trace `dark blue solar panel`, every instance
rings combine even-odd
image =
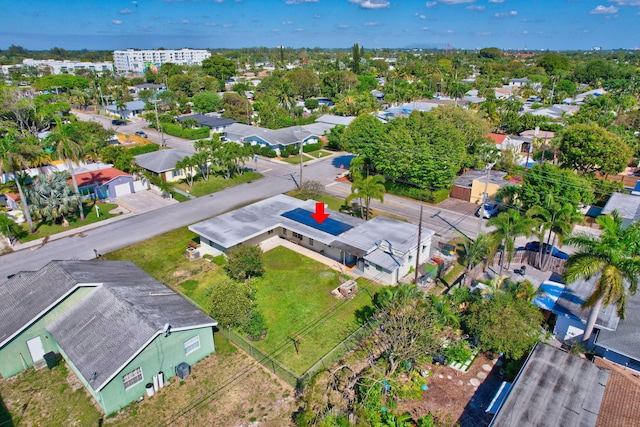
[[[320,224],[311,216],[312,212],[301,208],[296,208],[296,209],[283,213],[281,216],[311,227],[335,236],[339,235],[354,227],[353,226],[333,219],[329,217]]]

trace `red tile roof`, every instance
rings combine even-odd
[[[98,184],[102,185],[109,181],[120,176],[130,177],[131,175],[117,169],[113,168],[108,168],[79,174],[76,174],[76,180],[79,187],[81,187],[94,184]]]
[[[610,374],[606,385],[604,394],[597,420],[596,427],[607,427],[611,426],[622,427],[627,427],[638,426],[640,419],[640,374],[632,370],[620,366],[603,359],[596,357],[596,365],[610,369]]]
[[[496,144],[502,144],[507,137],[506,135],[497,134],[493,133],[489,133],[487,136],[494,140]]]

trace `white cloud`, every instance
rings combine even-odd
[[[322,15],[316,14],[314,16],[315,19],[321,19],[322,17]]]
[[[215,3],[222,3],[225,1],[223,0],[214,0]]]
[[[136,5],[139,3],[135,0],[134,0],[132,1],[131,2],[132,5]]]
[[[117,25],[121,25],[123,22],[120,20],[112,20],[112,24]]]
[[[507,18],[514,17],[518,15],[518,12],[516,11],[510,11],[508,12],[504,12],[496,13],[494,16],[494,17],[499,18]]]
[[[228,24],[224,24],[223,27],[224,28],[230,28],[234,26],[234,24],[226,23]]]
[[[527,35],[528,33],[528,31],[527,30],[523,30],[522,34]]]
[[[379,26],[382,24],[378,21],[371,21],[369,22],[365,22],[364,25],[367,26]]]
[[[489,0],[489,3],[502,3],[506,0]]]
[[[433,7],[437,5],[437,1],[427,1],[425,4],[426,7],[429,8]]]
[[[295,28],[294,31],[297,32],[301,32],[305,30],[302,28]]]
[[[477,36],[489,36],[493,33],[489,32],[478,32],[474,34]]]
[[[189,20],[185,19],[184,19],[180,22],[184,25],[185,25],[189,24]]]
[[[204,24],[205,26],[214,27],[218,25],[218,24],[214,22],[207,22]]]
[[[609,0],[610,3],[614,3],[618,5],[619,6],[634,6],[639,7],[640,5],[640,0]]]
[[[348,29],[350,26],[346,24],[340,24],[336,26],[338,27],[336,28],[341,29]]]
[[[294,23],[291,21],[282,21],[282,24],[285,25],[291,25]]]
[[[596,8],[590,11],[590,14],[614,14],[618,12],[618,8],[617,7],[612,5],[608,7],[606,7],[602,5],[598,5]]]
[[[315,3],[319,1],[320,0],[286,0],[285,4],[290,5],[297,5],[307,3]]]
[[[431,29],[428,27],[422,27],[422,30],[424,31],[428,31]]]
[[[419,15],[418,18],[422,20],[425,20],[426,19],[426,15]]]
[[[379,9],[386,8],[390,7],[390,2],[387,0],[348,0],[349,3],[356,4],[365,9]]]
[[[121,10],[117,13],[122,14],[129,14],[133,13],[133,11],[127,8]]]
[[[485,10],[486,7],[481,5],[471,5],[466,7],[467,10],[472,10],[481,11]]]

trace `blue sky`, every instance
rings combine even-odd
[[[597,45],[604,49],[640,47],[640,0],[441,0],[425,1],[399,0],[26,0],[0,0],[0,49],[6,49],[11,43],[31,49],[48,49],[56,46],[68,49],[181,48],[232,48],[260,46],[343,48],[358,43],[368,49],[391,47],[445,46],[470,49],[494,46],[505,49],[589,49]]]

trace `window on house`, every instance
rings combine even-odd
[[[413,256],[411,255],[409,255],[408,260],[410,263],[413,259]]]
[[[128,373],[123,376],[123,381],[125,390],[130,388],[144,380],[142,371],[140,367],[139,367],[134,370]]]
[[[293,237],[302,240],[303,236],[300,234],[296,232],[292,232]]]
[[[270,235],[274,233],[274,230],[269,230],[268,229],[267,234]]]
[[[287,229],[285,228],[282,229],[282,234],[286,236],[287,234]]]
[[[199,335],[197,335],[193,337],[184,342],[184,350],[186,355],[187,355],[199,349],[200,348],[200,344]]]
[[[422,252],[424,252],[425,251],[427,246],[426,245],[422,245]]]
[[[314,240],[310,238],[309,239],[309,245],[312,246],[314,245]]]

